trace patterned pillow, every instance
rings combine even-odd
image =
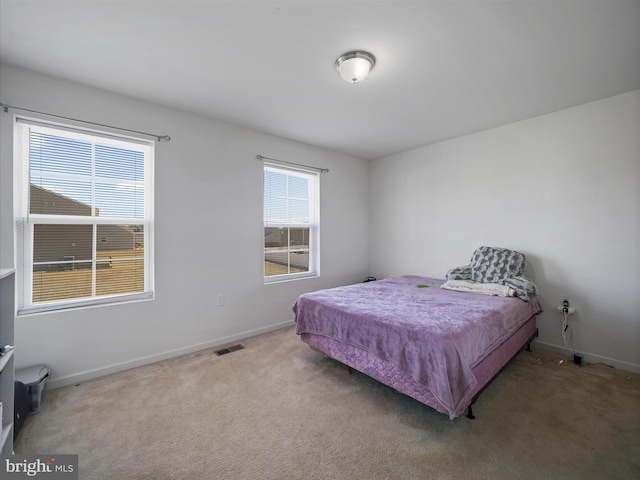
[[[507,278],[516,276],[520,276],[524,273],[525,265],[525,255],[516,251],[501,248],[487,247],[483,246],[478,248],[474,253],[471,260],[471,279],[477,282],[488,283],[500,283]]]
[[[516,293],[516,296],[526,301],[530,301],[535,299],[537,295],[537,288],[533,281],[523,276],[515,276],[504,280],[503,284],[512,288],[513,288]]]
[[[456,267],[449,270],[446,274],[446,280],[471,280],[471,265],[465,265],[467,266]]]

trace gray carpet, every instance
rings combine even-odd
[[[461,417],[453,420],[357,372],[347,375],[345,367],[306,347],[291,327],[242,341],[246,348],[220,357],[207,350],[51,391],[48,405],[39,414],[29,417],[16,443],[15,453],[78,454],[80,479],[527,479],[640,479],[640,376],[596,364],[580,368],[567,362],[559,365],[560,355],[538,350],[521,353],[483,393],[474,407],[476,421]]]

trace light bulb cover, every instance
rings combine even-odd
[[[345,81],[355,84],[363,80],[374,67],[376,63],[376,59],[371,53],[364,51],[351,51],[339,56],[335,62],[335,67],[338,72]]]

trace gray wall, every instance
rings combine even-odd
[[[450,267],[468,264],[475,248],[482,245],[513,248],[526,254],[528,261],[526,274],[536,282],[545,312],[539,316],[540,343],[552,349],[565,349],[561,334],[562,317],[555,308],[567,297],[578,312],[569,318],[575,338],[574,347],[590,361],[607,363],[640,373],[640,90],[629,93],[422,148],[372,162],[370,171],[372,201],[370,262],[372,274],[379,276],[413,273],[442,278]]]
[[[20,317],[16,323],[16,368],[45,362],[53,371],[52,386],[59,386],[194,350],[231,341],[293,323],[292,305],[299,294],[309,291],[360,281],[368,274],[368,164],[362,160],[171,109],[2,65],[0,76],[3,103],[137,130],[171,135],[171,142],[156,144],[155,188],[155,300]],[[321,277],[292,282],[263,285],[262,164],[256,158],[257,154],[331,169],[321,176]],[[0,113],[1,241],[1,267],[13,265],[12,200],[12,119],[16,111]],[[216,306],[216,294],[224,294],[224,306]]]
[[[600,361],[640,372],[640,137],[640,90],[634,92],[369,162],[174,110],[1,65],[2,102],[123,127],[171,135],[173,141],[156,145],[155,260],[157,298],[152,301],[20,317],[16,323],[17,367],[46,362],[53,370],[52,386],[67,384],[291,324],[291,305],[301,292],[360,281],[364,275],[420,274],[442,278],[449,267],[466,264],[476,246],[489,245],[518,249],[528,256],[527,274],[539,285],[544,312],[539,318],[541,346],[562,350],[561,317],[554,308],[567,297],[579,312],[570,318],[578,349],[591,361]],[[320,278],[264,286],[262,279],[262,171],[256,154],[327,167],[332,171],[321,176],[322,261]],[[14,112],[0,113],[0,259],[2,268],[13,265],[11,120]],[[216,307],[215,295],[224,294],[225,306]]]

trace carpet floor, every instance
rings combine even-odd
[[[357,372],[348,375],[344,366],[306,347],[290,327],[243,340],[244,349],[216,357],[213,348],[51,391],[47,407],[28,418],[16,442],[15,453],[78,454],[80,479],[351,479],[472,479],[631,480],[640,478],[640,376],[598,364],[578,368],[559,355],[534,348],[532,352],[521,352],[482,394],[474,406],[475,421],[460,417],[454,420]]]

